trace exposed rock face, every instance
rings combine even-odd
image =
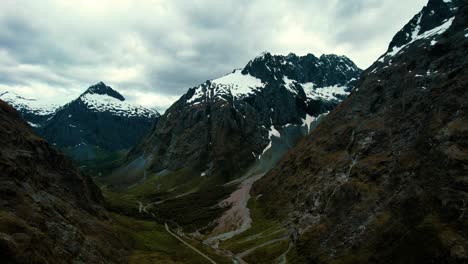
[[[311,54],[301,57],[291,54],[287,56],[276,56],[265,53],[248,63],[246,67],[218,79],[208,81],[197,87],[192,88],[167,110],[150,135],[137,147],[133,149],[129,157],[130,161],[145,158],[151,171],[156,172],[166,169],[175,170],[188,167],[192,167],[204,176],[221,175],[223,183],[237,176],[262,155],[271,148],[273,138],[292,138],[290,144],[308,132],[313,122],[321,115],[331,110],[344,98],[348,95],[361,71],[352,61],[343,56],[325,55],[318,58]],[[292,132],[284,132],[291,126],[298,128]],[[292,137],[286,133],[294,133]]]
[[[45,137],[48,141],[61,148],[66,147],[95,146],[112,151],[131,148],[143,137],[147,134],[150,129],[154,124],[159,116],[156,110],[149,109],[137,106],[127,103],[122,95],[108,86],[101,82],[91,87],[77,99],[60,108],[54,115],[52,119],[45,124],[38,132]]]
[[[102,209],[100,205],[102,198],[100,191],[89,178],[83,176],[73,168],[70,161],[58,153],[44,140],[35,135],[27,123],[23,121],[15,110],[0,100],[0,214],[0,258],[3,263],[116,263],[125,261],[124,252],[116,249],[121,248],[112,232],[99,221]]]
[[[468,255],[468,135],[468,1],[431,0],[394,38],[387,53],[365,71],[355,90],[340,106],[327,116],[319,126],[282,160],[280,164],[255,185],[252,196],[262,195],[259,200],[273,217],[281,217],[286,225],[297,231],[296,252],[299,257],[298,262],[319,263],[468,263]]]

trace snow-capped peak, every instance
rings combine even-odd
[[[205,98],[209,98],[218,96],[218,98],[223,98],[223,96],[231,96],[235,99],[238,99],[250,94],[252,94],[256,91],[264,87],[266,85],[259,79],[254,77],[249,74],[243,74],[241,69],[236,69],[231,73],[219,78],[209,81],[203,85],[201,85],[195,89],[195,93],[187,101],[187,103],[192,104],[197,104],[201,102]]]
[[[102,82],[100,82],[88,88],[82,96],[84,95],[91,94],[106,95],[114,98],[121,101],[125,101],[125,98],[118,92],[113,89],[109,86]]]
[[[310,99],[316,100],[333,101],[340,100],[349,93],[352,88],[351,81],[356,79],[359,75],[361,71],[351,60],[344,56],[332,55],[322,55],[320,59],[311,54],[302,57],[291,53],[286,56],[275,55],[265,52],[253,59],[242,69],[238,69],[220,78],[214,79],[194,88],[184,97],[188,105],[198,105],[207,102],[212,98],[219,100],[229,101],[233,100],[236,101],[267,90],[276,89],[283,87],[294,96],[301,97],[305,94]]]
[[[7,92],[0,92],[0,99],[6,102],[12,106],[16,109],[21,112],[26,112],[31,113],[36,115],[45,116],[52,114],[58,109],[58,105],[46,103],[42,101],[32,98],[27,98],[19,95],[13,92],[5,91]]]
[[[141,106],[132,104],[126,101],[124,97],[118,92],[110,87],[106,85],[102,82],[99,83],[88,88],[88,90],[80,96],[77,100],[81,101],[86,105],[88,109],[99,112],[110,112],[116,115],[128,117],[139,116],[152,118],[160,115],[155,109],[148,108]]]
[[[429,45],[434,46],[438,41],[439,36],[441,35],[451,27],[455,17],[456,6],[455,8],[451,0],[444,0],[443,2],[437,1],[429,1],[428,5],[419,13],[413,17],[413,18],[403,29],[399,31],[390,44],[388,50],[379,60],[380,63],[390,59],[394,56],[400,53],[414,43],[425,39]]]

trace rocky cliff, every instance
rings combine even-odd
[[[292,232],[291,239],[296,249],[288,257],[299,263],[466,263],[468,259],[468,217],[467,212],[468,195],[468,2],[463,0],[430,0],[426,7],[411,20],[393,39],[387,52],[365,72],[349,98],[327,116],[320,125],[282,160],[276,167],[254,186],[253,195],[272,218],[280,218]]]
[[[82,175],[71,166],[71,161],[59,154],[44,140],[35,135],[30,127],[15,110],[0,100],[0,172],[0,258],[3,263],[119,263],[125,261],[125,252],[114,233],[103,222],[106,218],[101,206],[102,198],[100,191],[94,184],[91,179]]]
[[[191,89],[167,110],[149,136],[138,146],[132,150],[128,158],[129,162],[142,161],[149,172],[159,172],[165,170],[174,171],[190,167],[200,176],[213,177],[224,183],[240,176],[252,164],[266,155],[279,157],[302,136],[307,134],[317,119],[331,110],[351,91],[361,71],[351,60],[343,56],[331,55],[324,55],[318,58],[311,54],[302,57],[294,54],[279,56],[265,53],[251,61],[242,69],[235,70],[231,73],[217,79],[211,80]],[[279,145],[283,145],[279,150],[274,148]]]

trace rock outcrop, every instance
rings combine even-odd
[[[91,179],[82,175],[74,168],[69,160],[55,151],[46,141],[35,135],[30,127],[12,107],[0,101],[0,229],[0,258],[3,263],[118,263],[125,262],[126,251],[116,236],[104,223],[106,219],[101,203],[103,199],[98,188]]]
[[[282,160],[276,167],[254,186],[252,197],[263,195],[258,200],[273,218],[280,218],[297,236],[292,237],[296,250],[296,261],[307,263],[468,263],[468,216],[466,212],[468,200],[468,3],[463,0],[430,0],[427,6],[418,14],[395,36],[387,52],[365,72],[351,95],[322,121],[320,125]]]

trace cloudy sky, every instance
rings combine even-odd
[[[386,51],[389,42],[395,33],[426,4],[427,0],[225,0],[66,0],[0,0],[0,91],[14,91],[24,96],[60,103],[76,97],[92,84],[103,81],[118,90],[131,101],[164,110],[189,88],[209,79],[213,79],[244,65],[251,59],[265,50],[276,54],[287,54],[291,52],[301,55],[311,53],[318,55],[332,53],[349,56],[360,68],[365,68]]]

